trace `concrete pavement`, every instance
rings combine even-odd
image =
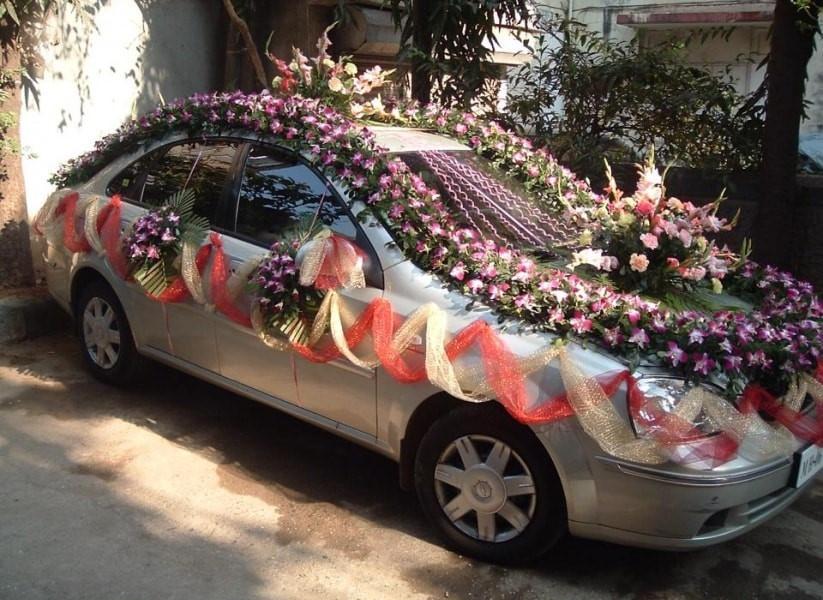
[[[132,390],[116,390],[92,380],[82,368],[75,338],[63,333],[0,348],[0,600],[93,599],[432,598],[762,598],[823,598],[823,479],[791,509],[745,537],[722,546],[687,554],[658,553],[578,540],[565,540],[552,556],[527,569],[505,569],[471,561],[440,548],[411,495],[400,491],[392,462],[275,411],[159,366],[150,380]]]

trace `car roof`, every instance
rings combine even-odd
[[[375,135],[375,143],[391,152],[406,152],[428,150],[470,150],[469,147],[453,139],[422,129],[382,126],[368,126]]]

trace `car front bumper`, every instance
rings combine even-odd
[[[569,529],[573,535],[628,545],[667,550],[683,550],[696,549],[729,540],[743,534],[784,510],[812,483],[814,478],[799,489],[788,486],[794,464],[790,458],[781,459],[754,469],[737,470],[726,473],[708,472],[687,473],[681,470],[639,465],[604,456],[596,456],[590,464],[597,497],[595,519],[575,520],[574,511],[570,511]]]

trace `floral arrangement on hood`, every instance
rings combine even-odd
[[[716,216],[721,199],[700,207],[673,197],[667,198],[662,177],[655,166],[652,152],[645,165],[638,165],[638,179],[637,192],[626,198],[617,186],[606,164],[608,184],[606,197],[597,197],[588,217],[598,246],[585,248],[574,253],[570,265],[572,269],[584,265],[608,273],[610,279],[623,290],[649,294],[662,299],[683,298],[685,294],[708,286],[715,294],[722,291],[724,277],[741,264],[741,258],[726,248],[721,249],[706,235],[732,229],[736,219],[731,222]]]
[[[258,135],[269,135],[303,155],[325,173],[346,185],[353,201],[362,201],[375,216],[382,219],[408,257],[469,297],[492,306],[502,318],[516,317],[534,328],[601,344],[632,363],[653,359],[692,379],[713,379],[723,385],[730,396],[738,395],[749,382],[759,382],[779,394],[797,373],[813,369],[822,355],[823,341],[820,334],[823,306],[809,285],[777,270],[749,263],[724,277],[726,288],[744,294],[753,304],[751,311],[680,312],[664,309],[657,303],[561,269],[543,267],[518,249],[483,238],[477,230],[465,226],[439,195],[398,159],[389,159],[375,144],[371,131],[318,100],[296,96],[288,97],[238,93],[199,95],[160,108],[99,142],[93,151],[67,164],[52,180],[63,186],[83,179],[121,153],[174,130],[202,134],[244,128]],[[592,207],[605,201],[543,149],[534,149],[530,143],[496,124],[484,122],[472,114],[430,106],[405,108],[371,115],[395,122],[432,129],[457,139],[494,161],[499,168],[522,180],[538,203],[569,221],[590,224]]]

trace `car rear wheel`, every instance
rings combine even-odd
[[[78,297],[76,314],[79,336],[85,364],[95,377],[107,383],[123,385],[133,382],[141,371],[145,360],[137,353],[129,324],[124,311],[115,293],[108,284],[100,280],[91,282],[82,289]]]
[[[548,551],[566,531],[565,501],[559,478],[547,453],[528,428],[516,423],[496,405],[470,405],[451,412],[435,423],[422,439],[415,462],[415,484],[423,509],[452,548],[460,552],[489,562],[516,563],[531,560]]]

